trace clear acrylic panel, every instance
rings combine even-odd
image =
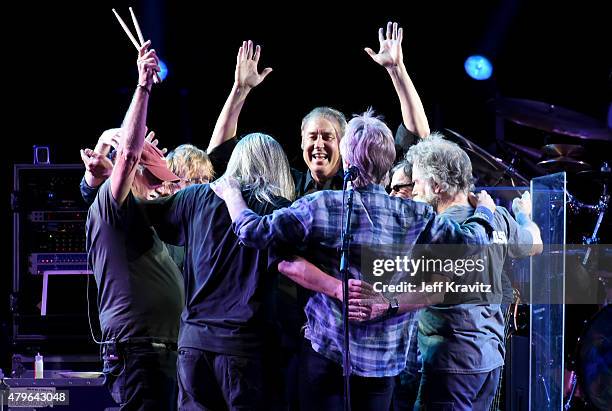
[[[531,191],[533,206],[533,220],[540,227],[544,248],[542,255],[531,258],[530,286],[530,409],[536,411],[550,410],[561,411],[563,404],[564,336],[564,323],[565,309],[564,305],[565,265],[564,255],[566,236],[566,176],[564,172],[536,178],[531,181]]]

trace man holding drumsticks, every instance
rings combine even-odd
[[[159,71],[159,61],[148,40],[139,47],[138,69],[139,79],[133,99],[124,121],[115,164],[109,179],[102,184],[89,211],[86,225],[88,261],[93,270],[98,288],[98,304],[102,331],[105,383],[114,399],[123,410],[171,410],[176,408],[176,343],[178,335],[179,319],[184,299],[181,273],[171,258],[166,248],[150,225],[137,202],[137,198],[145,199],[166,181],[179,181],[178,177],[168,170],[161,151],[152,144],[145,141],[147,106],[155,72]]]

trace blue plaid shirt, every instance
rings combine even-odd
[[[350,252],[353,263],[350,268],[350,277],[358,279],[364,278],[356,263],[363,248],[402,244],[410,247],[416,244],[488,244],[488,237],[483,225],[488,228],[493,215],[487,210],[477,209],[473,217],[461,225],[445,217],[435,215],[431,207],[426,204],[389,196],[381,186],[372,184],[355,190],[351,229],[352,239]],[[339,270],[339,250],[341,243],[343,200],[343,191],[326,191],[317,192],[299,199],[290,207],[277,210],[270,215],[260,216],[250,210],[243,211],[234,223],[234,230],[244,245],[261,249],[274,244],[290,244],[303,247],[305,257],[334,277],[341,278]],[[351,372],[356,375],[368,377],[396,376],[406,367],[409,351],[409,323],[414,319],[412,312],[391,317],[385,317],[365,323],[351,323],[349,328],[350,344]],[[305,337],[310,340],[314,350],[329,359],[341,364],[343,339],[341,302],[320,293],[314,293],[306,305],[307,327]]]

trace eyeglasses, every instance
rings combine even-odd
[[[401,189],[406,188],[413,188],[415,184],[413,181],[412,183],[400,184],[393,185],[391,188],[392,191],[399,192]]]
[[[197,177],[195,178],[188,179],[186,178],[182,178],[181,180],[186,183],[191,184],[205,184],[209,182],[210,181],[206,178]]]

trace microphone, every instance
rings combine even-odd
[[[359,174],[358,168],[355,166],[350,166],[344,173],[344,181],[353,181]]]

